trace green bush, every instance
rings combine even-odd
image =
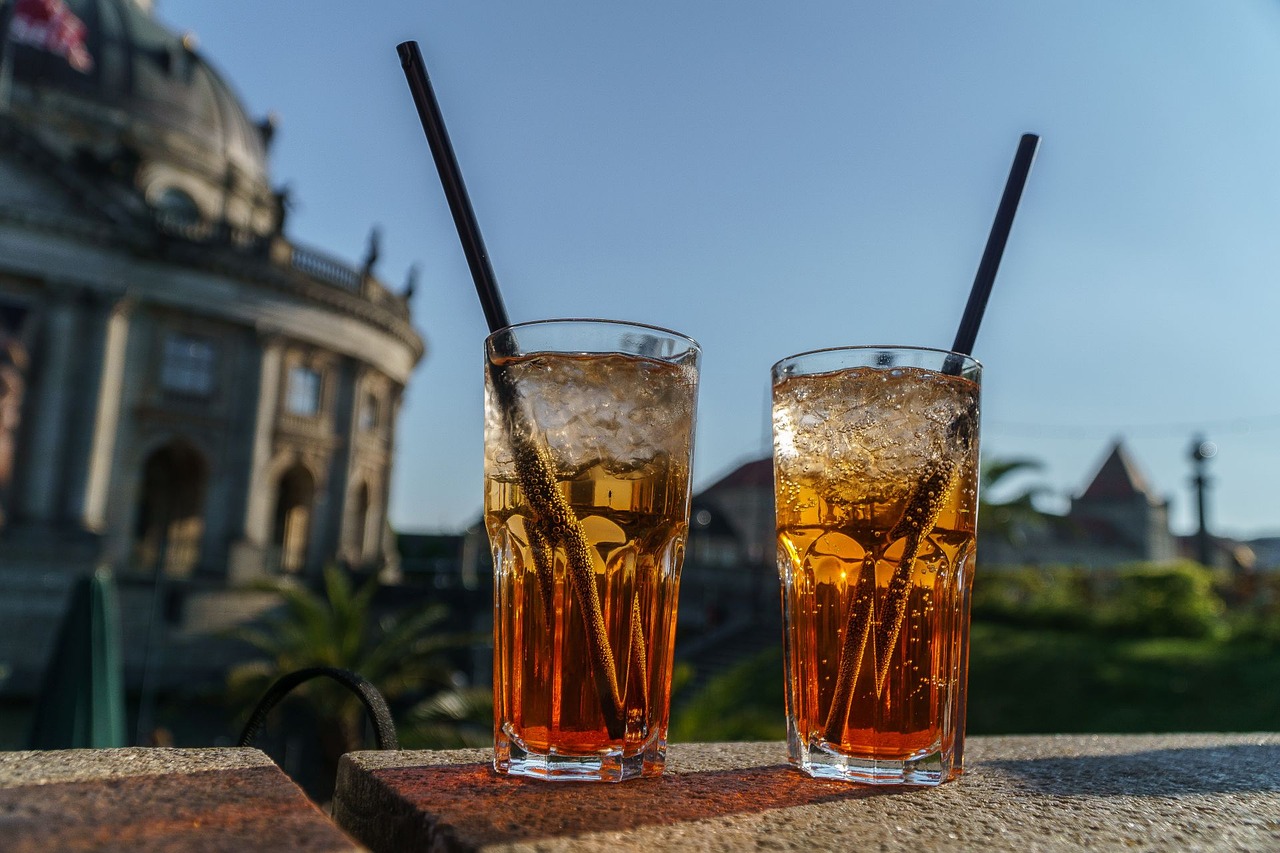
[[[703,742],[777,740],[785,737],[785,706],[781,649],[779,645],[745,660],[712,680],[673,716],[669,731],[669,739],[674,742]]]
[[[1086,571],[1064,567],[1026,568],[986,573],[979,571],[975,580],[972,600],[973,618],[999,623],[1070,629],[1092,627],[1095,623],[1095,611],[1091,587]]]
[[[1280,694],[1280,573],[1217,575],[1196,563],[1138,564],[1107,570],[1060,567],[978,572],[973,592],[973,623],[970,659],[969,730],[975,734],[1066,732],[1252,731],[1271,728]],[[778,740],[784,736],[781,649],[775,647],[715,678],[673,716],[672,741]]]
[[[1110,570],[1092,570],[1066,567],[1028,568],[977,574],[973,594],[973,619],[991,622],[1031,627],[1097,631],[1123,636],[1174,637],[1222,637],[1228,630],[1224,601],[1216,589],[1214,572],[1190,562],[1158,564],[1141,563]]]
[[[1264,731],[1273,729],[1280,700],[1280,643],[1239,642],[1208,638],[1114,636],[1095,631],[1069,632],[975,622],[971,637],[968,724],[969,734],[995,734],[1075,732],[1119,732]]]
[[[1227,591],[1232,604],[1227,614],[1232,636],[1241,640],[1280,644],[1280,572],[1252,572],[1236,575]]]
[[[1171,564],[1136,564],[1118,569],[1112,588],[1099,609],[1099,626],[1117,634],[1137,636],[1205,638],[1226,636],[1227,624],[1224,618],[1225,604],[1214,588],[1214,574],[1208,569],[1190,561]]]

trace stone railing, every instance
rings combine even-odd
[[[272,257],[283,265],[321,283],[359,294],[364,277],[361,272],[342,260],[318,250],[275,237],[258,235],[248,229],[233,226],[228,223],[191,219],[162,210],[152,209],[151,214],[153,224],[157,231],[169,237],[197,244],[221,247],[231,246],[250,252],[265,253],[268,246],[273,246]]]
[[[876,788],[809,779],[784,764],[784,743],[672,745],[664,777],[621,784],[555,784],[495,776],[487,750],[352,753],[342,759],[331,823],[263,754],[250,749],[88,751],[0,753],[0,848],[17,851],[65,849],[336,850],[383,850],[718,851],[753,849],[910,851],[1232,851],[1280,850],[1280,734],[974,737],[969,740],[964,777],[937,788]]]
[[[293,268],[323,282],[355,292],[360,292],[362,277],[361,273],[339,260],[316,250],[292,244],[290,263]]]

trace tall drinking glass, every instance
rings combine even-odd
[[[596,320],[558,320],[518,325],[493,333],[486,342],[485,519],[495,562],[495,768],[500,772],[550,779],[614,781],[661,774],[665,757],[678,585],[688,525],[690,476],[700,349],[692,339],[658,328]]]
[[[810,352],[783,359],[772,368],[778,563],[782,583],[789,757],[792,763],[813,776],[869,783],[936,785],[962,772],[970,598],[976,542],[980,365],[969,357],[937,350],[896,347],[856,347]]]

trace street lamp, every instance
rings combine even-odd
[[[1207,526],[1207,508],[1206,492],[1209,480],[1206,474],[1206,461],[1216,455],[1217,449],[1215,444],[1206,440],[1202,435],[1197,435],[1193,439],[1190,455],[1195,469],[1193,480],[1196,490],[1198,517],[1198,529],[1196,537],[1196,550],[1198,563],[1205,566],[1212,566],[1211,544]]]

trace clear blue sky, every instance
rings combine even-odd
[[[413,313],[430,349],[409,387],[401,418],[391,518],[399,530],[455,529],[477,518],[481,502],[481,356],[485,325],[395,52],[399,40],[420,41],[513,320],[597,315],[675,327],[705,347],[695,475],[699,487],[766,450],[768,368],[779,357],[817,347],[864,343],[950,345],[1020,133],[1033,130],[1044,137],[974,354],[985,363],[983,456],[1039,458],[1054,509],[1083,488],[1115,436],[1122,436],[1155,490],[1173,500],[1175,530],[1192,529],[1188,450],[1197,430],[1216,442],[1211,522],[1218,533],[1280,533],[1280,407],[1276,377],[1280,358],[1280,3],[1270,0],[1199,2],[1072,0],[886,4],[688,0],[623,3],[472,0],[464,3],[219,0],[157,0],[158,15],[176,29],[190,29],[257,116],[275,110],[282,120],[272,156],[273,179],[295,190],[290,237],[358,262],[373,224],[383,227],[381,277],[398,287],[412,263],[423,268]]]

